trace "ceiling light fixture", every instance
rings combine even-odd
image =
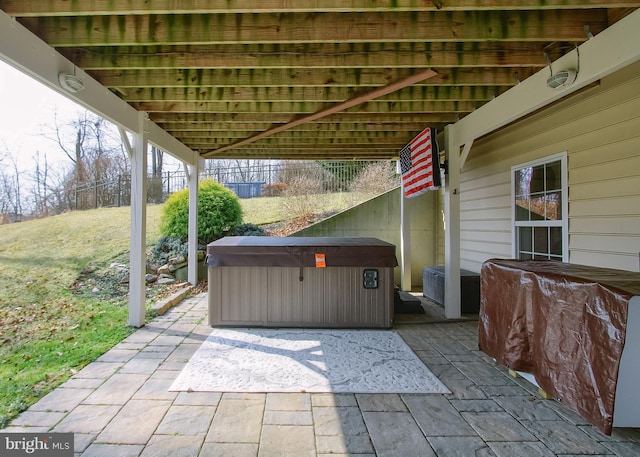
[[[544,57],[549,67],[551,75],[546,82],[547,86],[554,89],[561,89],[569,86],[574,83],[577,77],[579,69],[579,50],[576,45],[577,56],[578,60],[577,69],[566,69],[559,71],[554,74],[549,56],[545,51]]]
[[[568,86],[572,84],[575,80],[577,76],[576,71],[569,69],[558,72],[547,79],[547,86],[556,89],[560,89]]]
[[[84,84],[83,80],[76,76],[71,74],[65,73],[60,73],[58,77],[60,84],[62,88],[69,92],[74,93],[78,92],[84,89]]]

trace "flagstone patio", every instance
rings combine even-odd
[[[558,403],[541,398],[534,387],[524,380],[514,378],[477,349],[477,320],[444,323],[431,313],[421,316],[403,316],[394,328],[433,372],[453,391],[451,395],[345,394],[274,393],[262,394],[171,392],[169,388],[189,359],[211,332],[207,322],[207,295],[202,294],[184,301],[130,336],[16,418],[3,432],[73,432],[76,456],[148,457],[153,456],[261,456],[360,456],[564,456],[589,455],[630,457],[640,455],[640,431],[636,429],[616,429],[610,438]]]

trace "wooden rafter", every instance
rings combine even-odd
[[[356,95],[354,87],[297,87],[293,88],[260,86],[256,87],[210,87],[194,87],[187,90],[173,87],[160,90],[145,88],[129,91],[122,98],[131,103],[150,102],[164,103],[171,102],[188,102],[201,103],[214,102],[299,103],[313,102],[326,103],[340,102]],[[380,98],[380,100],[395,102],[412,101],[421,99],[445,101],[449,100],[468,101],[487,101],[505,90],[504,86],[489,85],[472,87],[468,86],[423,86],[411,86]],[[376,87],[364,86],[358,88],[360,92],[371,92]]]
[[[349,43],[275,44],[178,46],[174,45],[156,46],[151,54],[146,47],[123,46],[104,48],[75,48],[71,51],[60,50],[86,70],[137,69],[141,70],[177,68],[190,69],[323,68],[328,68],[451,67],[530,67],[534,62],[539,68],[546,65],[540,44],[535,42],[479,42],[475,42]],[[560,55],[550,54],[554,59]],[[565,43],[564,48],[573,44]]]
[[[292,121],[286,124],[274,127],[265,131],[224,147],[219,148],[204,155],[206,157],[232,149],[247,145],[276,134],[293,128],[303,124],[309,123],[361,104],[396,91],[434,76],[438,73],[432,70],[428,70],[405,78],[373,91],[353,98],[344,102]]]
[[[416,72],[416,69],[406,68],[354,69],[344,69],[312,68],[310,69],[280,69],[196,70],[175,69],[171,70],[130,70],[95,72],[90,73],[107,87],[121,90],[126,94],[129,88],[153,88],[160,92],[166,88],[188,89],[192,87],[283,87],[287,88],[304,87],[377,87],[408,76]],[[517,72],[520,78],[525,79],[540,68],[493,68],[475,67],[471,68],[442,69],[433,68],[439,73],[432,78],[417,85],[502,85],[513,86],[516,82],[514,75]]]
[[[147,0],[0,0],[0,9],[71,61],[81,76],[83,72],[136,110],[146,112],[151,120],[192,151],[204,154],[303,118],[431,68],[437,75],[396,91],[252,143],[215,153],[215,157],[288,158],[388,158],[396,154],[406,142],[427,125],[440,129],[467,116],[545,67],[545,53],[553,62],[639,7],[640,0],[425,0]]]
[[[413,0],[353,0],[349,2],[342,0],[298,0],[294,2],[282,0],[181,0],[170,2],[163,0],[94,0],[79,8],[75,2],[67,1],[21,0],[4,0],[1,7],[9,14],[25,17],[36,16],[66,16],[81,15],[92,16],[122,14],[142,15],[155,14],[183,14],[258,13],[311,12],[353,12],[368,11],[372,12],[401,11],[427,11],[442,10],[446,11],[483,10],[534,10],[557,9],[603,8],[610,7],[623,8],[640,6],[635,0],[616,0],[612,1],[594,0],[549,0],[542,2],[538,0],[494,0],[480,3],[476,0],[458,0],[450,2],[434,1],[417,2]]]
[[[69,47],[157,45],[257,44],[264,43],[325,43],[457,41],[463,42],[495,40],[516,41],[585,41],[584,25],[588,24],[593,33],[598,33],[607,26],[606,12],[602,10],[542,10],[533,15],[515,11],[485,11],[453,12],[427,11],[416,14],[412,12],[354,13],[347,15],[339,13],[290,13],[278,15],[234,14],[196,15],[103,16],[97,21],[90,17],[81,16],[73,18],[58,17],[54,20],[30,18],[24,20],[26,25],[54,47]]]

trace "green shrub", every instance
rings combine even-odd
[[[230,190],[210,179],[200,181],[198,196],[198,241],[202,244],[207,244],[223,236],[226,232],[242,223],[242,209],[238,197]],[[171,195],[163,205],[161,219],[160,233],[166,236],[186,240],[188,236],[189,189],[184,189]]]
[[[266,236],[266,232],[260,227],[254,224],[246,223],[233,228],[229,233],[230,236]]]

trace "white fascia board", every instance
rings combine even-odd
[[[140,129],[139,124],[138,111],[133,108],[72,63],[62,55],[0,9],[0,59],[55,91],[120,127],[137,134]],[[197,154],[151,121],[149,124],[148,141],[181,160],[191,164],[197,164]],[[77,93],[66,92],[60,85],[58,77],[60,73],[74,74],[83,80],[85,88]]]
[[[461,145],[478,138],[521,118],[624,67],[640,60],[640,8],[579,46],[579,72],[574,84],[562,89],[554,89],[547,86],[547,80],[550,76],[550,69],[546,67],[468,115],[455,124],[455,132],[456,142]],[[552,63],[554,74],[561,70],[578,68],[578,52],[574,50]]]

